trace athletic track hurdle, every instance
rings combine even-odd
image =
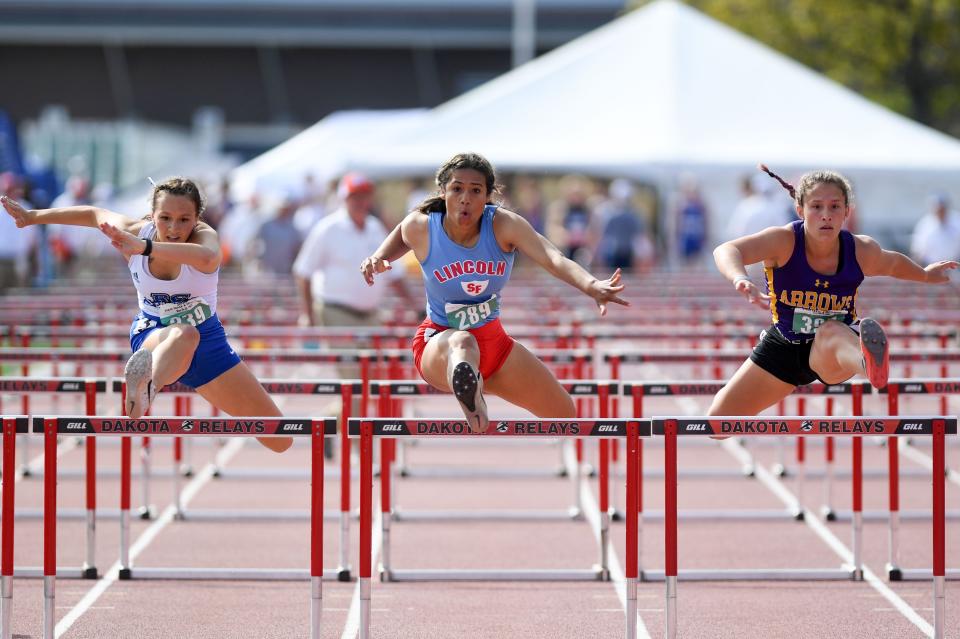
[[[923,511],[901,511],[899,492],[899,460],[900,450],[898,437],[890,436],[887,441],[888,453],[888,512],[877,519],[886,519],[888,523],[888,561],[886,567],[888,577],[891,581],[910,580],[926,580],[932,572],[928,569],[900,569],[899,537],[901,519],[929,519],[931,515]],[[891,416],[900,415],[899,398],[901,394],[938,394],[944,397],[948,394],[960,394],[960,379],[933,379],[916,378],[912,379],[891,379],[886,387],[879,392],[887,395],[888,411]],[[960,474],[945,468],[945,477],[960,484]],[[946,578],[950,580],[960,579],[960,569],[946,570]],[[960,520],[960,511],[944,511],[945,519]],[[908,439],[904,446],[909,446]]]
[[[309,436],[311,440],[311,457],[310,526],[311,638],[319,639],[321,626],[323,533],[322,529],[324,460],[323,453],[323,436],[336,434],[335,419],[254,417],[221,419],[216,418],[150,417],[134,420],[124,417],[52,416],[33,417],[32,431],[44,435],[44,488],[43,639],[53,639],[56,620],[55,612],[57,471],[56,447],[58,434],[89,437],[104,436],[141,436],[246,437]],[[0,579],[2,583],[2,639],[10,639],[10,612],[12,608],[14,487],[12,467],[15,431],[27,429],[27,418],[3,416],[3,457],[2,536],[0,554]],[[122,564],[129,566],[129,559]]]
[[[464,437],[586,437],[607,439],[626,437],[628,470],[627,476],[626,565],[626,638],[635,639],[637,630],[637,543],[635,482],[638,439],[649,435],[650,421],[619,419],[593,420],[515,420],[493,421],[486,433],[472,434],[466,421],[429,418],[411,419],[382,419],[354,418],[349,421],[350,436],[360,439],[361,476],[360,481],[360,529],[361,533],[359,579],[360,607],[360,639],[370,639],[372,550],[373,466],[374,438],[420,437],[439,438]],[[511,580],[606,579],[610,576],[593,571],[547,570],[489,570],[485,571],[449,571],[443,575],[435,575],[431,579]],[[381,493],[388,494],[382,483],[389,473],[381,472]]]
[[[384,528],[383,547],[388,549],[389,521],[494,520],[533,521],[582,519],[582,507],[580,495],[580,483],[584,458],[582,437],[574,439],[575,461],[571,473],[563,466],[560,471],[546,469],[489,469],[424,469],[423,473],[405,466],[400,473],[402,477],[489,477],[508,478],[571,477],[574,496],[572,506],[561,511],[506,511],[502,510],[436,511],[418,511],[402,510],[397,507],[395,474],[398,442],[389,438],[381,440],[381,458],[385,464],[390,490],[382,501]],[[379,417],[401,417],[398,402],[399,398],[411,399],[418,396],[449,395],[438,391],[424,381],[371,381],[371,395],[379,397]],[[582,399],[589,397],[599,401],[599,417],[603,419],[610,417],[611,399],[619,394],[619,384],[607,381],[581,380],[559,381],[566,391],[577,399],[578,419],[584,419]],[[606,488],[608,484],[607,470],[609,461],[608,442],[602,438],[599,442],[601,495],[601,512],[609,512]],[[601,531],[608,529],[610,521],[601,516]],[[583,362],[574,368],[579,371]]]
[[[708,417],[663,417],[653,419],[653,435],[664,435],[665,499],[665,567],[666,585],[665,622],[667,639],[675,639],[677,635],[677,583],[678,579],[677,438],[681,436],[740,435],[749,437],[794,435],[811,436],[852,436],[857,443],[864,435],[913,436],[931,436],[933,441],[932,497],[932,549],[934,612],[934,639],[945,639],[945,434],[957,435],[957,421],[955,417],[931,416],[899,418],[887,416],[851,417],[763,417],[712,416]],[[854,458],[854,485],[860,482],[860,466]],[[862,579],[862,572],[856,571],[850,575],[855,579]],[[855,494],[855,511],[860,508]]]
[[[829,580],[847,580],[858,577],[862,570],[862,521],[860,514],[862,507],[862,450],[859,439],[854,439],[852,452],[853,480],[851,489],[854,507],[853,526],[854,565],[837,568],[723,569],[709,569],[683,572],[682,579],[735,580],[739,581],[806,579]],[[644,399],[649,397],[713,395],[723,384],[688,382],[638,382],[624,382],[624,394],[632,398],[634,418],[644,418]],[[757,520],[788,519],[803,520],[806,515],[802,505],[802,488],[804,476],[801,471],[798,476],[796,497],[788,510],[750,510],[728,511],[713,509],[707,510],[679,511],[674,515],[681,519],[700,520]],[[798,396],[816,394],[832,396],[851,395],[854,416],[861,416],[863,411],[862,400],[864,391],[869,392],[870,384],[862,382],[846,382],[838,385],[814,384],[797,388]],[[640,453],[639,466],[641,474],[637,477],[637,514],[642,519],[638,528],[642,534],[642,521],[645,516],[650,519],[668,518],[669,512],[645,514],[643,507],[643,468],[642,451],[643,443],[639,441]],[[646,570],[640,569],[640,576],[642,581],[660,581],[664,576],[659,570]],[[738,447],[735,453],[745,468],[752,468],[754,464],[750,454]],[[671,472],[681,472],[664,465],[664,477],[668,479]],[[804,447],[798,449],[802,466]],[[740,476],[752,476],[752,472],[744,471]],[[738,431],[730,434],[738,436],[745,433]],[[642,554],[638,546],[638,557]]]
[[[351,469],[350,448],[346,425],[350,417],[353,395],[361,393],[362,383],[355,380],[327,380],[274,379],[260,381],[267,393],[279,395],[341,396],[341,426],[339,431],[343,454],[340,460],[340,507],[337,513],[324,514],[325,519],[339,520],[339,564],[336,570],[339,581],[348,581],[352,578],[349,560],[350,536]],[[181,485],[176,468],[180,463],[180,447],[176,445],[180,440],[175,437],[174,444],[173,502],[176,519],[198,521],[276,521],[307,520],[313,517],[309,511],[195,509],[185,510],[182,505]],[[160,572],[142,568],[128,574],[128,578],[171,578],[166,569]],[[194,394],[192,388],[177,383],[163,387],[162,392],[174,394],[178,400],[186,399],[183,395]],[[128,556],[129,550],[124,544],[130,540],[128,518],[121,539],[122,546],[121,551],[122,556]],[[284,472],[281,478],[310,478],[311,472]],[[121,473],[121,484],[129,490],[130,480],[129,465]],[[242,470],[227,474],[220,468],[213,475],[220,478],[239,476]],[[125,395],[125,383],[119,380],[113,380],[111,386]],[[150,474],[146,465],[142,480],[144,486],[148,485]],[[177,401],[177,417],[185,416],[181,409],[185,403]],[[262,479],[264,475],[258,472],[256,479]],[[143,449],[148,457],[149,445]],[[145,495],[144,504],[150,503]]]
[[[723,388],[724,383],[709,380],[671,381],[652,381],[638,380],[623,383],[623,395],[632,399],[634,417],[643,418],[646,411],[644,401],[649,398],[674,397],[713,396]],[[806,398],[810,396],[824,396],[826,400],[826,413],[832,416],[834,397],[851,396],[851,407],[853,415],[858,416],[863,413],[862,396],[871,393],[872,386],[866,381],[849,381],[838,384],[813,383],[795,388],[792,397],[796,398],[798,415],[804,415]],[[824,477],[828,505],[832,489],[834,450],[832,438],[827,437],[825,451],[827,464]],[[740,477],[753,475],[753,462],[747,461],[740,472],[703,469],[695,471],[695,476]],[[804,464],[806,456],[804,440],[798,437],[796,452],[799,465],[796,488],[799,501],[803,493],[803,481],[807,475]],[[747,514],[746,518],[767,518],[759,513]],[[801,514],[797,508],[789,515],[795,518]],[[704,514],[704,518],[709,518],[709,514]],[[646,476],[658,476],[651,473]]]
[[[62,577],[96,579],[98,575],[95,558],[96,500],[96,441],[89,438],[85,451],[85,499],[86,509],[82,512],[58,512],[58,516],[69,518],[86,518],[86,559],[79,569],[64,567],[58,568],[58,572]],[[106,391],[108,381],[104,379],[63,378],[49,379],[0,377],[0,392],[33,393],[84,393],[85,409],[88,416],[97,415],[97,395]],[[15,571],[16,576],[31,577],[38,577],[43,575],[39,568],[22,568]],[[19,511],[14,513],[14,517],[45,517],[45,512]],[[8,441],[4,439],[4,455],[10,455],[14,459],[16,446],[15,439],[7,452]],[[28,429],[18,431],[29,438]],[[28,466],[22,464],[20,472]],[[13,462],[4,469],[13,467]],[[7,517],[5,511],[0,517]],[[10,475],[17,474],[11,470]],[[7,473],[5,469],[4,479]]]

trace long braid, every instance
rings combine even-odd
[[[764,164],[758,164],[758,168],[776,180],[789,192],[792,199],[796,200],[796,196],[795,187],[781,178],[780,176],[773,172]]]

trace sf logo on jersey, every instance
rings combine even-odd
[[[486,290],[490,280],[483,280],[481,281],[462,281],[461,286],[465,293],[472,296],[479,296]]]

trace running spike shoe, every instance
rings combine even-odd
[[[875,388],[882,389],[887,385],[889,373],[889,348],[888,341],[882,328],[875,320],[867,318],[860,321],[860,345],[863,356],[864,366],[868,379]]]
[[[454,395],[460,403],[472,432],[477,433],[486,432],[489,426],[486,403],[482,393],[482,378],[468,362],[461,362],[455,366],[451,380],[451,385]]]
[[[127,416],[133,419],[138,419],[147,413],[158,390],[154,385],[152,379],[152,352],[147,349],[140,349],[134,353],[126,363],[124,374],[126,382],[127,391],[125,407]]]

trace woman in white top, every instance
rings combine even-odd
[[[253,374],[229,345],[216,312],[218,275],[222,255],[216,230],[200,220],[203,209],[202,199],[196,183],[183,178],[172,178],[155,186],[151,197],[152,213],[138,221],[117,213],[91,206],[79,206],[41,210],[26,210],[13,200],[3,197],[0,202],[19,227],[40,224],[57,224],[98,227],[127,260],[137,291],[140,310],[131,327],[130,341],[133,354],[126,364],[127,398],[125,409],[129,417],[138,418],[146,413],[158,390],[168,384],[178,381],[195,388],[200,395],[223,412],[236,416],[281,416],[281,412]],[[282,452],[292,444],[292,438],[264,438],[258,440],[271,450]]]

